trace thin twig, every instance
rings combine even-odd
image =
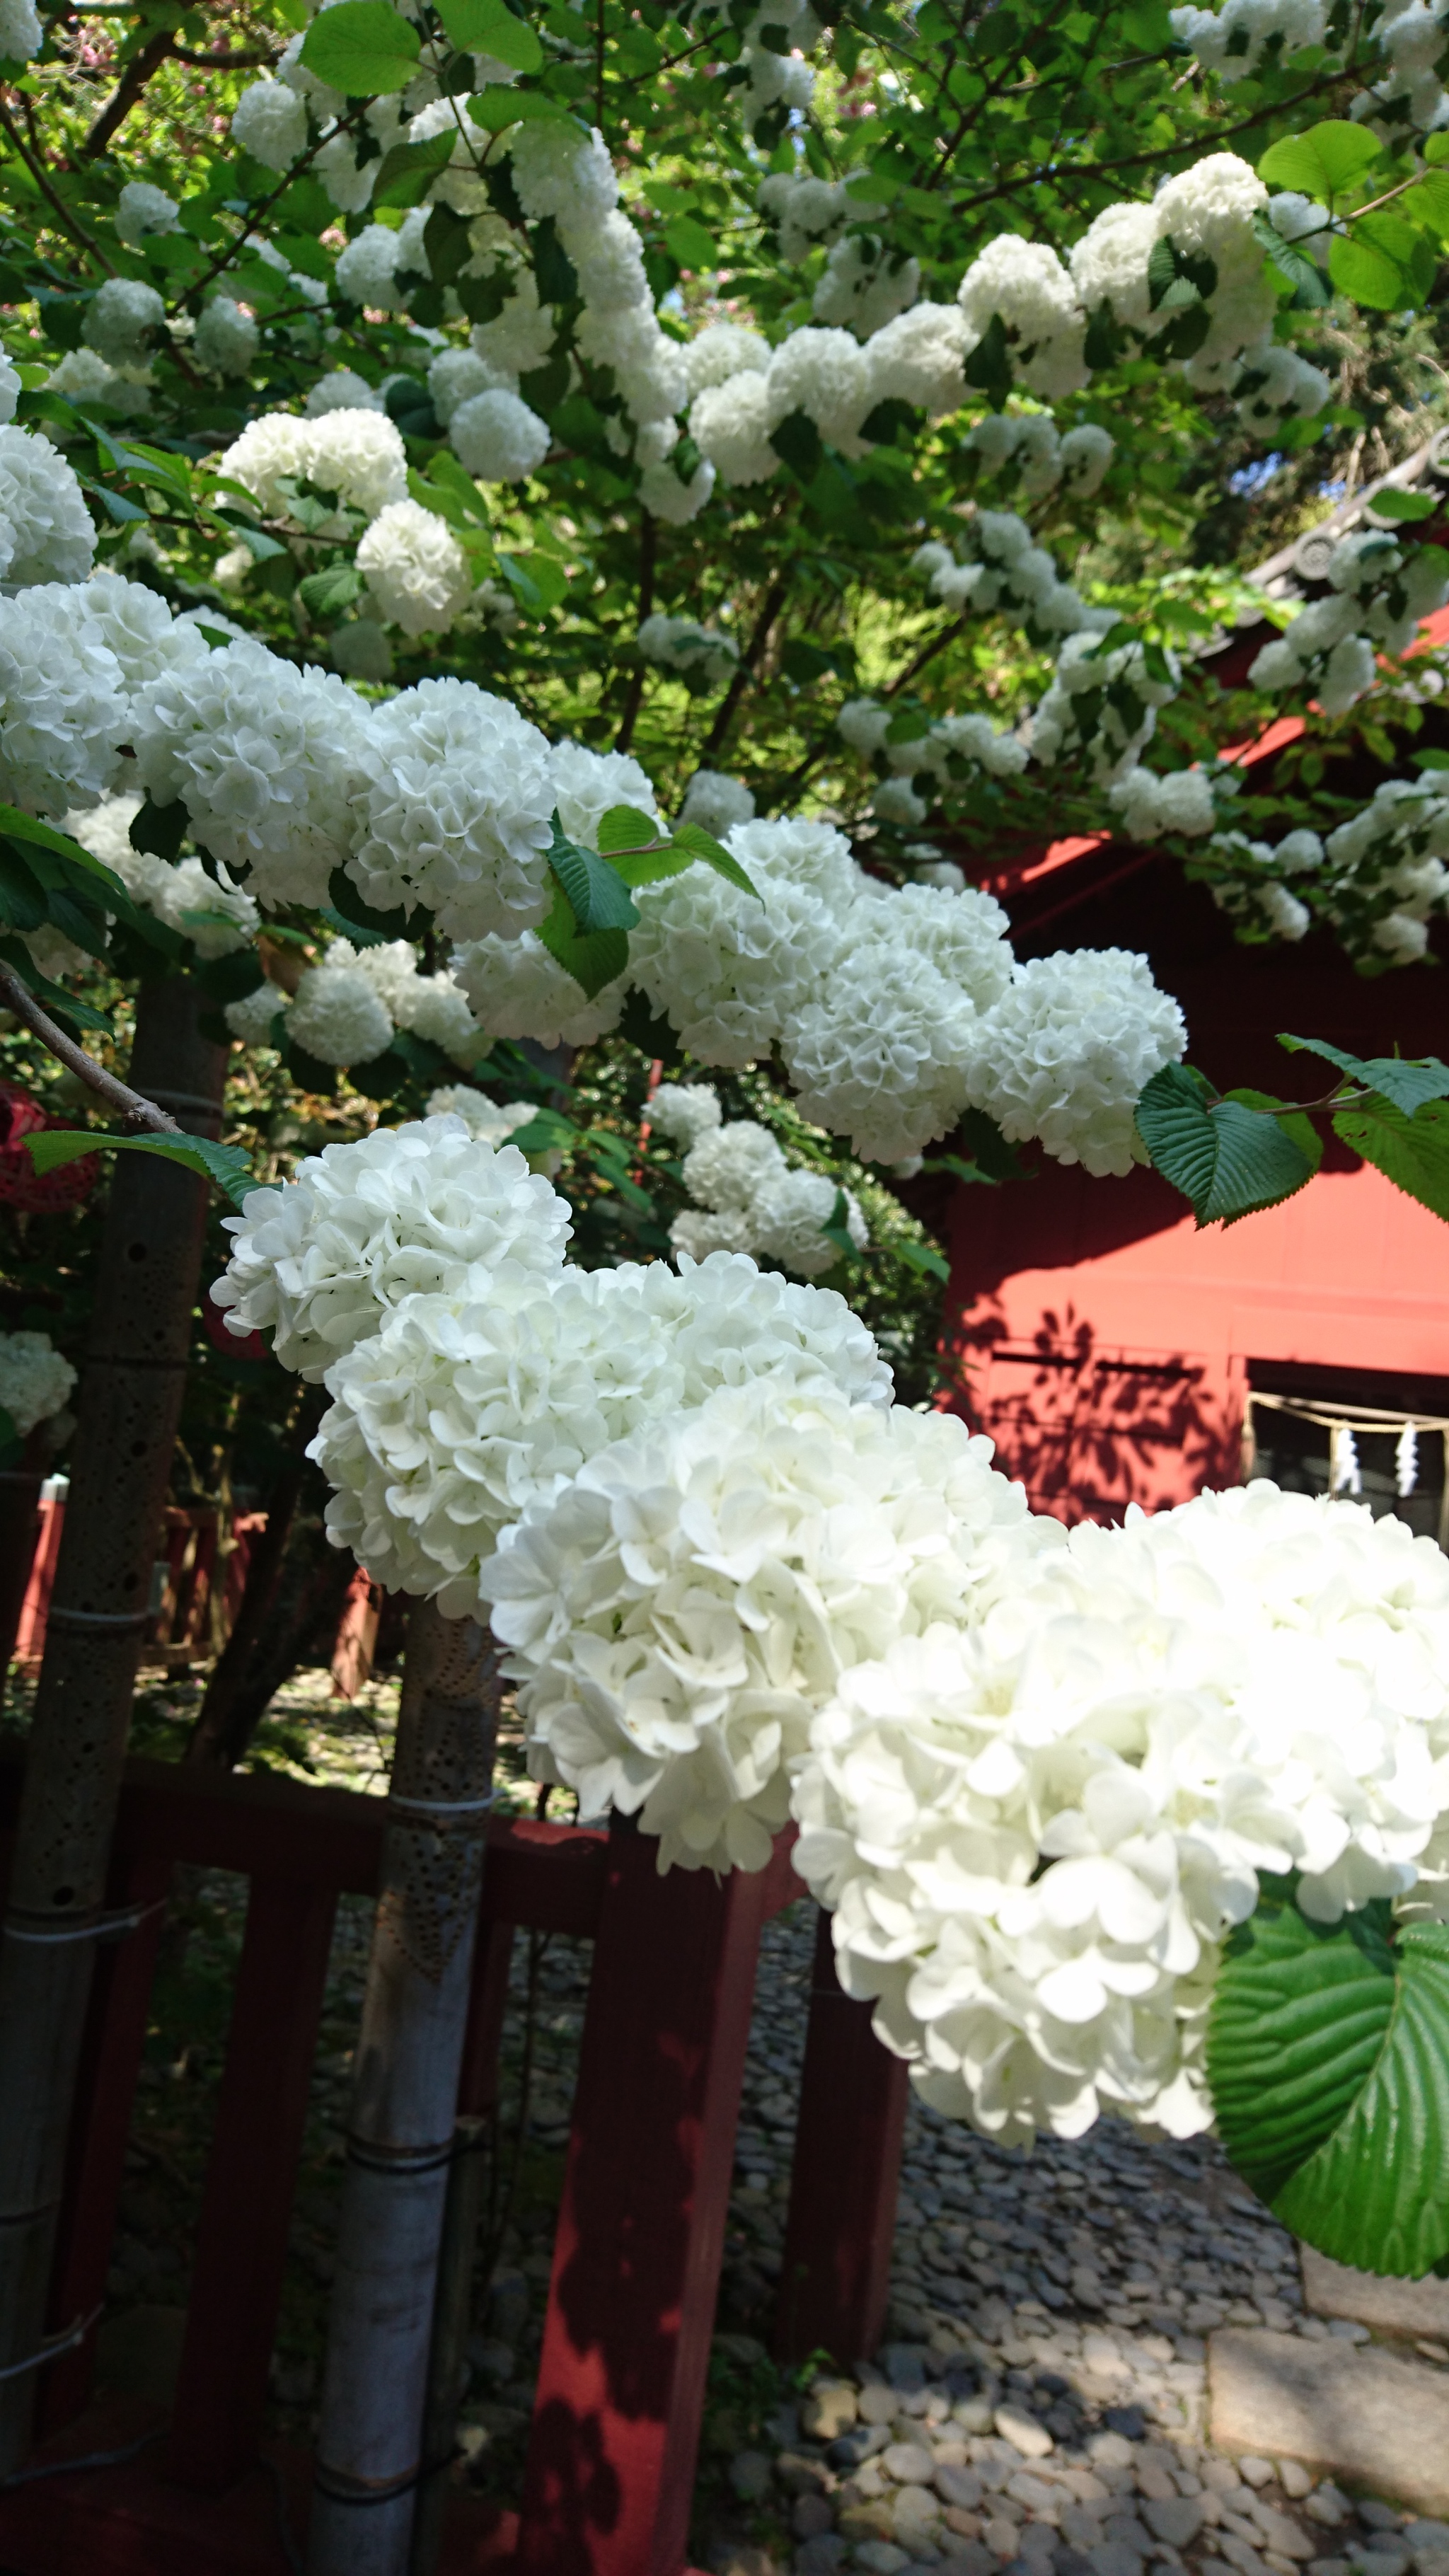
[[[723,747],[736,711],[767,643],[770,630],[785,600],[788,582],[782,577],[770,585],[750,640],[702,748],[701,759],[706,759]]]
[[[21,138],[4,102],[0,99],[0,125],[8,135],[30,176],[56,214],[64,231],[104,268],[110,276],[116,276],[115,268],[100,246],[75,219],[51,185],[43,166],[32,155]]]
[[[640,628],[651,613],[656,559],[657,521],[649,511],[641,509],[640,532],[638,623]],[[620,754],[629,750],[642,701],[645,679],[644,667],[641,659],[630,679],[614,748]]]
[[[179,1135],[184,1132],[173,1118],[146,1097],[132,1090],[93,1059],[58,1026],[12,968],[0,963],[0,1006],[14,1013],[40,1040],[47,1050],[91,1089],[113,1110],[120,1114],[128,1128],[155,1134]]]
[[[185,289],[187,299],[199,296],[212,279],[233,264],[251,235],[257,231],[262,221],[321,150],[324,144],[342,133],[353,130],[366,113],[368,101],[334,124],[329,134],[318,136],[304,153],[291,165],[274,190],[251,210],[241,230],[196,281]]]

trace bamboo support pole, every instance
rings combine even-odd
[[[407,2576],[419,2484],[435,2298],[471,1984],[497,1713],[497,1666],[488,1631],[471,1620],[446,1620],[432,1604],[418,1603],[410,1621],[378,1910],[356,2059],[309,2538],[308,2576]]]
[[[73,1467],[32,1731],[0,1957],[0,2477],[18,2465],[27,2447],[42,2345],[69,2121],[135,1680],[183,1390],[204,1236],[208,1185],[198,1177],[150,1156],[121,1156],[110,1183],[91,1331],[79,1395]],[[136,1083],[188,1133],[218,1135],[227,1051],[200,1034],[201,993],[185,977],[142,986],[131,1070]]]

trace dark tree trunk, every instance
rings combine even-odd
[[[28,2365],[42,2341],[73,2091],[135,1682],[185,1380],[205,1229],[207,1184],[151,1156],[118,1156],[107,1207],[66,1514],[33,1723],[0,1960],[0,2368],[0,2455],[0,2477],[17,2465],[27,2447],[35,2378]],[[185,977],[142,986],[130,1080],[193,1133],[217,1135],[228,1050],[201,1035],[202,995]]]

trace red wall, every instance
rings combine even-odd
[[[1199,1233],[1183,1199],[1152,1171],[1101,1181],[1047,1162],[1033,1180],[956,1190],[946,1224],[953,1271],[946,1304],[946,1343],[963,1411],[997,1441],[1001,1465],[1025,1481],[1036,1505],[1071,1519],[1184,1500],[1205,1483],[1236,1482],[1249,1364],[1260,1361],[1449,1379],[1449,1228],[1331,1140],[1325,1170],[1283,1207]],[[1274,1033],[1285,1028],[1363,1053],[1449,1054],[1449,973],[1431,963],[1363,979],[1320,932],[1295,949],[1241,948],[1201,887],[1186,886],[1173,860],[1108,844],[1003,892],[1019,954],[1115,945],[1148,953],[1159,982],[1183,1001],[1191,1059],[1221,1085],[1254,1084],[1306,1101],[1329,1088],[1330,1068],[1278,1049]]]

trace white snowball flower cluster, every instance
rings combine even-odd
[[[922,300],[875,330],[864,348],[870,375],[871,406],[893,399],[925,411],[934,421],[959,409],[968,396],[962,367],[971,336],[960,308]]]
[[[762,1379],[721,1393],[596,1456],[555,1501],[531,1505],[479,1578],[521,1685],[532,1775],[575,1786],[585,1812],[633,1811],[660,1840],[660,1866],[761,1868],[789,1809],[789,1776],[843,1668],[890,1653],[939,1618],[957,1616],[1026,1519],[1024,1497],[988,1468],[989,1447],[951,1417],[846,1401],[843,1392]]]
[[[1018,777],[1028,765],[1027,745],[1011,731],[996,731],[984,714],[963,714],[937,719],[905,740],[889,740],[893,711],[868,697],[845,702],[836,721],[843,739],[863,755],[883,761],[889,773],[875,791],[871,810],[879,819],[907,826],[922,823],[930,805],[907,783],[926,772],[941,788],[979,770],[993,777]]]
[[[1238,415],[1248,426],[1270,431],[1293,419],[1316,417],[1332,398],[1333,386],[1328,375],[1285,345],[1267,342],[1245,352],[1232,385]]]
[[[51,1419],[63,1410],[77,1382],[77,1370],[54,1348],[47,1333],[36,1331],[0,1332],[0,1411],[8,1416],[16,1434],[23,1440],[42,1421]]]
[[[160,294],[142,281],[112,276],[104,280],[91,299],[82,329],[83,343],[109,365],[119,369],[145,365],[155,335],[165,321],[165,307]]]
[[[137,852],[129,842],[129,822],[140,806],[133,796],[117,796],[90,816],[67,817],[67,828],[113,868],[136,904],[189,939],[197,956],[205,961],[250,948],[261,926],[261,915],[253,898],[234,885],[223,866],[212,877],[199,858],[190,857],[172,865],[150,853]]]
[[[249,374],[260,345],[260,329],[255,319],[233,299],[219,293],[206,302],[190,344],[195,363],[211,374],[239,378]]]
[[[576,330],[577,348],[587,361],[610,368],[627,413],[636,425],[668,419],[682,407],[686,383],[682,349],[661,330],[647,283],[638,236],[629,218],[618,207],[618,189],[612,162],[597,129],[585,139],[575,126],[539,121],[515,127],[510,144],[512,178],[522,207],[531,220],[552,216],[560,245],[575,269],[584,306]],[[475,333],[474,345],[485,356],[494,354]]]
[[[768,372],[744,364],[725,379],[706,384],[693,398],[688,418],[690,436],[726,486],[741,487],[767,480],[779,469],[780,456],[772,444]]]
[[[539,468],[547,456],[552,439],[548,426],[516,393],[497,389],[478,392],[461,401],[452,412],[448,435],[454,451],[467,472],[477,480],[490,483],[524,481]]]
[[[1341,714],[1374,684],[1379,650],[1401,655],[1412,645],[1421,621],[1445,603],[1449,589],[1434,560],[1435,550],[1417,548],[1383,531],[1370,529],[1347,538],[1335,548],[1328,565],[1330,593],[1299,610],[1281,636],[1261,649],[1248,672],[1252,684],[1265,690],[1310,689],[1325,714]]]
[[[248,890],[264,905],[326,902],[328,878],[350,853],[349,799],[363,784],[368,743],[368,710],[341,678],[310,667],[301,671],[250,640],[235,642],[148,684],[135,700],[131,730],[140,784],[159,806],[184,801],[195,838],[236,875],[245,875]]]
[[[9,61],[27,62],[39,51],[44,39],[44,29],[33,0],[3,0],[0,10],[0,56]]]
[[[812,312],[816,322],[847,327],[863,342],[915,303],[920,291],[920,264],[913,258],[892,250],[880,235],[856,231],[834,245],[812,296]]]
[[[1387,58],[1382,77],[1351,101],[1348,112],[1396,150],[1445,123],[1445,24],[1438,10],[1420,0],[1400,0],[1359,33],[1356,42],[1376,44]],[[1284,66],[1305,50],[1323,48],[1326,70],[1343,61],[1342,39],[1333,32],[1327,0],[1230,0],[1219,10],[1192,5],[1170,11],[1174,34],[1191,49],[1201,67],[1227,85],[1254,74],[1265,61]]]
[[[318,378],[309,389],[304,410],[308,418],[318,418],[333,410],[344,409],[385,410],[385,399],[381,392],[353,369],[341,365]]]
[[[1312,1500],[1257,1483],[1114,1529],[1035,1527],[1036,1549],[980,1595],[971,1622],[939,1627],[843,1674],[795,1778],[796,1865],[833,1915],[837,1960],[846,1990],[877,2001],[876,2032],[906,2058],[925,2100],[1017,2145],[1041,2128],[1077,2136],[1107,2107],[1188,2135],[1212,2119],[1201,2070],[1206,2021],[1223,1938],[1254,1909],[1260,1872],[1300,1871],[1299,1904],[1324,1924],[1377,1896],[1403,1896],[1422,1867],[1435,1876],[1449,1697],[1449,1569],[1434,1544],[1354,1503]]]
[[[1198,868],[1219,907],[1242,926],[1239,934],[1251,940],[1271,936],[1296,942],[1307,934],[1316,913],[1331,924],[1348,955],[1370,967],[1415,963],[1427,953],[1430,920],[1449,909],[1449,799],[1434,791],[1431,776],[1415,782],[1391,779],[1380,783],[1371,801],[1324,840],[1306,828],[1290,832],[1275,847],[1234,832],[1215,834]],[[1312,879],[1312,907],[1304,899],[1303,879]]]
[[[744,373],[764,374],[769,364],[770,346],[758,333],[734,324],[714,322],[697,333],[683,351],[687,399]]]
[[[307,149],[308,121],[305,100],[279,80],[267,77],[243,90],[232,116],[231,130],[234,141],[265,168],[280,174]]]
[[[801,826],[744,825],[732,829],[726,844],[749,873],[757,893],[748,896],[702,862],[637,893],[640,922],[630,933],[629,973],[657,1013],[666,1013],[685,1047],[701,1061],[739,1068],[769,1051],[816,990],[840,951],[841,925],[822,892],[790,870],[785,842],[777,842],[784,865],[768,865],[769,836],[790,834]],[[827,853],[849,883],[848,845],[826,827],[808,827],[829,846]]]
[[[338,940],[329,949],[319,965],[302,973],[287,1020],[288,1040],[320,1063],[338,1067],[369,1062],[387,1050],[394,1033],[393,1021],[371,978],[362,971],[355,951],[347,940]]]
[[[516,380],[505,380],[503,371],[492,366],[470,348],[447,347],[431,360],[427,378],[429,394],[440,427],[447,429],[460,406],[474,395],[493,390],[517,391]]]
[[[565,836],[587,847],[596,849],[598,828],[605,813],[614,807],[630,807],[658,823],[660,819],[652,783],[639,763],[627,754],[596,752],[570,739],[553,746],[549,754],[549,771],[554,800]]]
[[[1121,817],[1124,836],[1138,842],[1152,842],[1167,834],[1196,838],[1213,831],[1217,816],[1211,771],[1193,768],[1159,775],[1137,765],[1108,790],[1108,802]]]
[[[851,183],[825,181],[813,176],[789,174],[770,174],[757,189],[756,205],[774,229],[781,257],[792,264],[803,261],[814,247],[833,244],[852,220],[871,221],[884,211],[878,204],[864,202],[852,192]]]
[[[830,1270],[841,1256],[825,1232],[839,1204],[850,1241],[864,1251],[870,1238],[856,1197],[825,1173],[790,1165],[771,1132],[752,1121],[722,1123],[718,1098],[710,1086],[661,1086],[650,1105],[651,1119],[687,1147],[682,1176],[696,1206],[677,1215],[670,1228],[675,1252],[695,1262],[716,1251],[746,1252],[808,1280]]]
[[[660,1083],[650,1096],[647,1113],[650,1125],[686,1152],[705,1136],[722,1127],[723,1113],[717,1092],[712,1085]]]
[[[989,413],[970,430],[963,446],[980,458],[980,473],[992,477],[1006,472],[1028,498],[1042,498],[1061,487],[1077,498],[1090,498],[1100,489],[1116,444],[1106,428],[1088,422],[1060,434],[1048,413],[1010,414]]]
[[[732,675],[738,661],[738,650],[733,640],[715,628],[700,625],[691,619],[655,612],[641,622],[637,637],[638,648],[646,660],[680,672],[698,672],[710,685],[720,685]]]
[[[545,871],[553,797],[546,740],[512,706],[459,678],[426,679],[373,711],[365,740],[366,782],[353,793],[355,844],[347,869],[368,903],[379,909],[423,903],[442,931],[467,941],[493,932],[511,936],[539,921],[547,910]]]
[[[46,389],[60,392],[79,406],[102,401],[120,416],[135,417],[149,409],[152,396],[150,367],[146,365],[125,370],[114,368],[93,351],[82,346],[66,352],[45,378]]]
[[[718,838],[737,825],[755,819],[756,806],[753,792],[738,778],[702,768],[690,778],[678,819],[684,823],[695,823]]]
[[[531,929],[515,939],[493,934],[454,947],[450,967],[480,1025],[494,1038],[535,1040],[547,1048],[587,1046],[616,1027],[628,992],[627,976],[616,977],[590,999]]]
[[[1178,1004],[1156,986],[1146,958],[1117,949],[1065,952],[1014,966],[1010,990],[975,1024],[968,1085],[970,1103],[989,1112],[1012,1142],[1036,1136],[1055,1160],[1080,1164],[1093,1176],[1126,1175],[1134,1160],[1134,1109],[1143,1087],[1164,1065],[1181,1059],[1187,1041],[1184,1021]]]
[[[488,367],[494,388],[517,392],[518,378],[546,364],[557,332],[553,307],[540,304],[533,272],[508,259],[490,265],[505,267],[512,288],[494,319],[474,326],[470,335],[470,351]],[[472,386],[469,393],[491,389],[484,386]]]
[[[13,587],[86,581],[94,558],[96,536],[77,476],[45,435],[8,425],[0,428],[0,579]]]
[[[461,987],[447,971],[421,974],[417,951],[408,940],[369,945],[354,953],[349,942],[336,941],[327,953],[327,962],[355,963],[387,1011],[392,1025],[436,1045],[461,1065],[467,1065],[481,1050],[481,1035]]]
[[[141,250],[150,240],[175,232],[178,228],[178,204],[165,191],[145,181],[128,181],[121,189],[115,216],[115,227],[118,238],[130,249]]]
[[[512,1145],[499,1152],[469,1135],[463,1120],[445,1116],[385,1129],[305,1159],[290,1182],[248,1193],[240,1215],[222,1221],[234,1239],[226,1272],[210,1293],[233,1333],[272,1332],[274,1354],[283,1366],[315,1383],[341,1354],[378,1330],[388,1313],[411,1295],[451,1293],[471,1280],[479,1293],[522,1276],[542,1284],[561,1270],[572,1212]]]
[[[1016,513],[979,509],[960,536],[966,553],[961,560],[945,545],[932,539],[916,549],[911,568],[925,577],[931,594],[954,613],[998,613],[1024,627],[1034,640],[1042,642],[1088,630],[1099,630],[1112,622],[1111,612],[1089,608],[1072,585],[1061,580],[1051,552],[1035,543],[1028,526]],[[990,454],[990,444],[976,452]]]
[[[334,1490],[328,1530],[394,1587],[438,1598],[447,1615],[477,1614],[482,1564],[527,1505],[556,1496],[591,1456],[632,1430],[765,1371],[793,1386],[844,1385],[857,1400],[885,1402],[890,1382],[869,1335],[838,1298],[762,1277],[749,1262],[722,1256],[676,1276],[662,1265],[536,1275],[481,1267],[447,1291],[409,1296],[326,1374],[333,1401],[314,1449]]]
[[[958,290],[958,301],[968,327],[970,349],[981,344],[994,322],[1001,326],[1010,354],[1013,378],[1049,400],[1062,400],[1083,387],[1089,379],[1084,353],[1086,318],[1078,302],[1073,278],[1050,247],[1007,234],[992,239],[967,269]]]
[[[427,1114],[430,1118],[449,1114],[461,1118],[470,1135],[496,1149],[502,1146],[521,1128],[531,1123],[536,1113],[533,1105],[527,1102],[514,1102],[499,1106],[486,1095],[467,1085],[455,1084],[440,1087],[430,1094],[427,1104]]]
[[[284,989],[265,979],[250,992],[224,1006],[223,1017],[230,1035],[248,1049],[270,1048],[275,1045],[275,1022],[279,1013],[284,1015],[290,1011],[292,995]]]
[[[318,538],[344,537],[355,532],[355,514],[370,523],[387,507],[407,498],[407,467],[401,432],[385,413],[348,405],[309,419],[275,411],[253,420],[221,458],[221,469],[252,491],[264,515],[292,518]],[[297,487],[304,483],[336,498],[334,508],[304,503],[308,516],[300,518]]]
[[[130,701],[120,665],[94,618],[85,613],[86,588],[44,584],[0,599],[0,799],[31,813],[61,818],[69,808],[93,806],[114,784],[122,747],[132,735]]]
[[[369,603],[382,623],[397,625],[410,638],[429,632],[445,634],[472,598],[473,582],[467,560],[443,517],[409,499],[389,503],[366,530],[357,548],[356,565],[366,580]]]
[[[1032,723],[1031,751],[1033,759],[1049,766],[1064,755],[1081,757],[1098,783],[1110,786],[1132,769],[1155,730],[1157,709],[1174,698],[1182,676],[1177,656],[1165,650],[1155,671],[1142,644],[1135,642],[1103,650],[1099,637],[1086,628],[1068,637],[1059,656],[1053,683],[1036,710]]]

